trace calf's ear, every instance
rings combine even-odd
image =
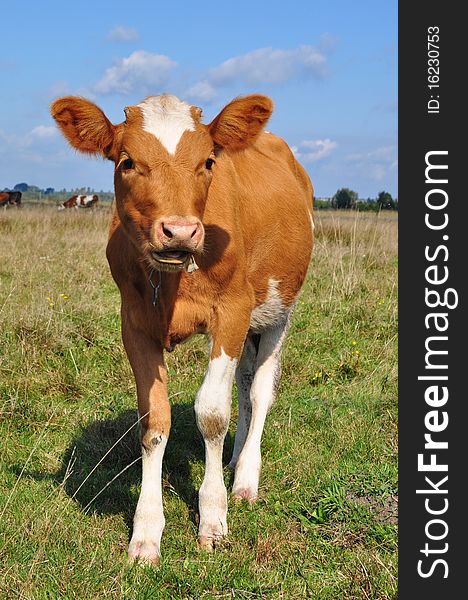
[[[109,121],[101,109],[93,103],[81,97],[70,96],[57,99],[51,106],[51,114],[64,136],[73,147],[81,152],[95,155],[99,154],[105,157],[109,157],[114,140],[116,127]]]
[[[237,98],[227,105],[212,122],[208,125],[208,129],[216,145],[231,151],[238,151],[246,148],[253,143],[266,124],[273,111],[273,102],[267,96],[259,95],[252,95],[244,97]]]

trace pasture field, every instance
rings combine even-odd
[[[397,540],[397,266],[395,214],[331,212],[316,213],[316,243],[309,275],[296,310],[286,347],[279,396],[267,419],[263,441],[263,466],[259,501],[252,506],[229,501],[229,538],[219,550],[209,555],[197,550],[197,492],[203,477],[204,447],[194,419],[193,402],[207,363],[206,339],[198,336],[168,356],[173,424],[164,462],[163,489],[166,520],[160,569],[127,565],[126,551],[140,483],[140,467],[134,380],[120,341],[118,293],[104,259],[109,210],[59,212],[24,208],[0,213],[0,598],[45,599],[313,599],[324,600],[396,598]],[[225,444],[226,463],[232,449],[237,411],[235,393],[231,424]],[[224,474],[230,490],[230,474]]]

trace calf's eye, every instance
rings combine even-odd
[[[130,170],[134,168],[134,163],[132,159],[128,158],[129,159],[125,159],[121,164],[122,164],[122,169],[125,170]]]
[[[206,169],[211,170],[214,163],[215,163],[214,159],[209,158],[209,159],[206,160],[205,165]]]

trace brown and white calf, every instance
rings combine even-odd
[[[230,418],[233,381],[237,381],[239,400],[238,424],[230,467],[235,470],[233,497],[253,501],[257,498],[261,463],[261,438],[266,415],[273,401],[280,373],[281,351],[293,308],[308,269],[313,239],[312,201],[314,192],[308,176],[282,139],[262,131],[273,110],[271,99],[256,94],[231,101],[209,125],[201,124],[201,110],[167,94],[125,108],[126,121],[114,126],[96,105],[79,97],[64,97],[52,104],[52,114],[71,146],[85,153],[102,155],[115,163],[116,210],[110,228],[107,255],[112,274],[121,292],[122,339],[136,379],[139,413],[141,420],[142,482],[128,557],[157,564],[164,523],[161,483],[162,462],[171,423],[164,352],[198,332],[208,336],[210,359],[204,380],[195,400],[196,421],[205,443],[206,463],[205,476],[199,492],[199,544],[209,550],[227,534],[227,495],[223,478],[222,449]]]
[[[5,209],[9,206],[13,206],[20,207],[21,205],[22,193],[19,191],[6,191],[4,192],[0,192],[0,207],[4,207]]]
[[[95,193],[94,195],[74,195],[64,202],[58,206],[58,210],[61,210],[69,208],[73,208],[77,209],[82,208],[92,208],[98,201],[98,197]]]

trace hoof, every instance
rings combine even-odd
[[[202,535],[204,536],[199,536],[198,541],[200,549],[211,553],[215,548],[220,546],[224,538],[224,535],[219,535],[213,534],[215,535],[208,536]]]
[[[237,490],[235,491],[233,490],[232,494],[234,501],[238,502],[245,501],[249,502],[251,504],[257,501],[258,495],[255,493],[247,489],[243,489],[241,490]]]
[[[128,552],[128,559],[129,563],[137,562],[143,565],[149,565],[158,566],[160,563],[160,554],[158,546],[154,542],[146,541],[137,541],[130,544]]]

